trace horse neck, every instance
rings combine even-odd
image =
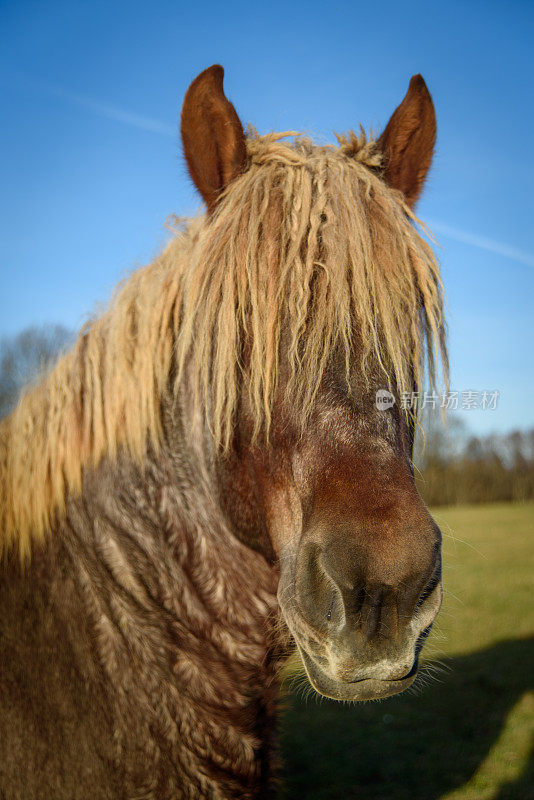
[[[182,456],[170,455],[165,449],[149,456],[141,468],[123,453],[85,474],[81,496],[69,500],[61,534],[75,572],[84,613],[89,616],[101,669],[106,673],[108,687],[121,687],[114,700],[121,718],[131,718],[127,728],[139,727],[136,708],[144,709],[143,716],[156,718],[166,733],[170,759],[178,760],[184,739],[193,754],[198,748],[199,774],[206,769],[205,742],[212,742],[213,752],[224,750],[229,763],[243,764],[241,779],[246,785],[256,773],[254,753],[266,749],[265,736],[257,727],[275,716],[278,658],[274,632],[278,610],[276,598],[277,574],[262,556],[243,545],[228,529],[218,507],[215,488],[206,469],[202,475]]]
[[[86,573],[84,581],[90,587],[112,622],[114,615],[113,601],[120,596],[121,611],[136,616],[135,624],[139,625],[145,616],[160,611],[172,619],[183,637],[189,629],[197,636],[201,630],[224,653],[229,645],[229,634],[255,642],[261,648],[270,617],[276,613],[276,572],[263,558],[236,539],[228,528],[219,508],[216,488],[207,470],[193,469],[184,456],[171,455],[163,449],[158,454],[150,453],[142,467],[122,452],[113,461],[105,459],[96,469],[86,472],[81,497],[69,499],[63,534],[68,547],[75,551],[83,550],[84,556],[79,568]],[[106,573],[105,592],[97,591],[98,577]]]

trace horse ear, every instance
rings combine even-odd
[[[181,116],[181,134],[186,162],[192,179],[207,205],[209,214],[213,211],[222,190],[239,174],[244,170],[246,163],[246,143],[242,125],[233,105],[227,99],[223,90],[224,69],[219,65],[213,65],[204,71],[191,83],[184,100]]]
[[[385,158],[384,179],[388,185],[403,192],[409,207],[414,206],[422,190],[432,159],[436,137],[436,120],[433,102],[422,76],[418,74],[411,78],[408,90],[402,102],[395,111],[378,141],[379,146]]]

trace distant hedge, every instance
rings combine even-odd
[[[464,503],[519,502],[534,499],[534,430],[523,432],[517,431],[504,435],[494,435],[482,438],[467,437],[463,425],[456,422],[449,431],[439,430],[436,425],[430,425],[430,430],[426,435],[426,444],[419,443],[416,456],[416,481],[421,494],[428,505],[452,505]]]

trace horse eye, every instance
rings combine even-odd
[[[327,215],[325,213],[321,213],[320,216],[320,221],[324,223],[325,222],[327,221]]]

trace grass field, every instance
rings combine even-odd
[[[500,800],[534,800],[534,503],[522,505],[492,505],[437,509],[434,515],[444,534],[444,582],[446,595],[439,619],[424,651],[426,663],[440,661],[405,694],[379,702],[343,705],[296,691],[288,693],[282,739],[285,768],[281,796],[287,800]]]

